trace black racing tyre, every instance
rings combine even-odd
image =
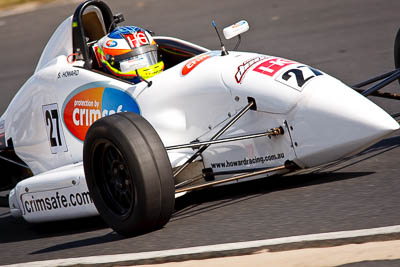
[[[398,69],[400,68],[400,28],[397,33],[395,38],[394,49],[394,56],[395,68]],[[398,80],[400,84],[400,79],[398,79]]]
[[[115,231],[125,236],[137,235],[161,228],[168,222],[174,209],[175,191],[172,170],[168,156],[162,142],[153,127],[142,117],[136,113],[123,112],[99,119],[89,128],[84,142],[83,153],[83,160],[85,175],[89,191],[96,207],[103,220]]]

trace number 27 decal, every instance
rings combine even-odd
[[[276,79],[276,80],[297,90],[301,91],[303,86],[310,80],[315,77],[322,75],[323,75],[321,72],[308,66],[299,66],[297,67],[286,71],[281,75],[279,75]]]
[[[59,152],[64,152],[68,151],[65,140],[58,110],[58,106],[55,102],[55,104],[51,104],[42,106],[43,114],[44,119],[48,138],[50,146],[51,153],[55,154]]]

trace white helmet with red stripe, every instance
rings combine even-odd
[[[157,44],[152,37],[149,32],[141,28],[132,26],[123,26],[116,29],[98,41],[94,47],[96,56],[99,63],[103,66],[105,70],[118,77],[130,80],[135,83],[140,82],[140,77],[146,79],[150,78],[163,71],[164,67],[163,61],[159,60]]]

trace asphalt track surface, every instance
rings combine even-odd
[[[397,133],[354,158],[314,174],[274,178],[205,190],[187,195],[177,200],[176,211],[170,222],[163,229],[144,235],[126,239],[116,234],[97,218],[36,225],[12,218],[7,208],[0,208],[0,264],[7,264],[61,258],[151,251],[309,234],[380,227],[400,224],[400,132]],[[159,35],[175,36],[217,50],[219,42],[210,21],[215,19],[220,29],[241,19],[246,19],[250,25],[250,31],[245,34],[239,50],[257,52],[284,57],[308,64],[324,71],[351,85],[393,68],[393,44],[395,35],[400,25],[399,17],[400,1],[352,0],[321,1],[317,0],[252,0],[242,1],[234,0],[218,1],[212,0],[194,1],[178,0],[164,1],[158,0],[136,1],[108,1],[113,11],[122,11],[125,15],[127,25],[136,25],[151,29]],[[41,51],[58,24],[75,10],[77,3],[59,3],[22,14],[0,17],[0,63],[0,113],[4,111],[17,90],[33,72]],[[400,105],[394,101],[370,98],[392,114],[400,111]],[[386,89],[392,92],[400,92],[399,84],[394,84]],[[235,44],[227,41],[228,48]]]

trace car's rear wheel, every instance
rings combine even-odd
[[[89,128],[85,139],[83,153],[83,159],[86,179],[90,194],[97,209],[104,221],[117,232],[126,236],[130,236],[154,230],[163,227],[169,220],[174,208],[174,184],[171,166],[165,149],[158,135],[151,125],[140,115],[133,113],[118,113],[98,120]]]
[[[397,33],[395,38],[394,49],[394,56],[395,68],[398,69],[400,68],[400,28]],[[398,80],[400,84],[400,79],[398,79]]]

